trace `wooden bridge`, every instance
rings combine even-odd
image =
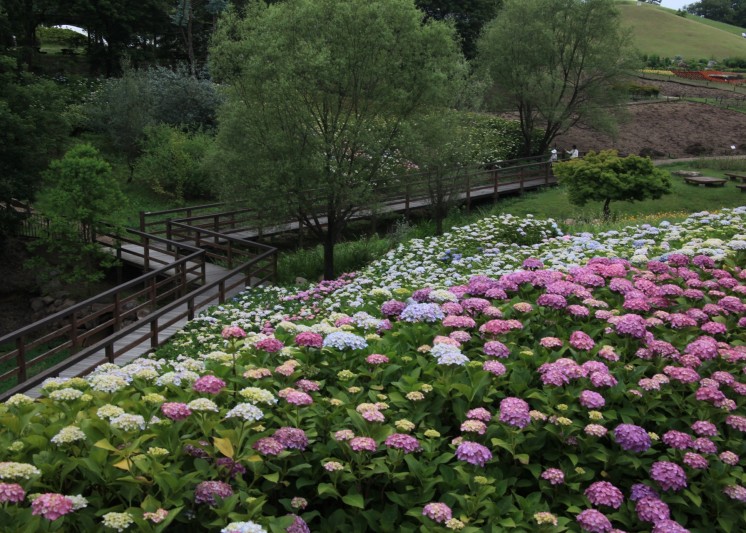
[[[128,229],[126,235],[98,234],[95,239],[119,260],[140,266],[144,272],[141,276],[0,338],[0,389],[0,401],[16,393],[31,391],[51,376],[71,377],[84,375],[104,362],[126,363],[158,347],[203,309],[222,303],[245,288],[273,282],[277,272],[277,248],[247,240],[300,229],[300,220],[267,227],[255,212],[247,209],[226,210],[224,203],[140,214],[139,229]],[[450,200],[464,203],[468,210],[474,201],[556,184],[549,161],[526,159],[496,164],[487,169],[460,169],[458,183],[449,192]],[[407,176],[405,180],[381,191],[381,200],[376,212],[393,212],[409,214],[412,210],[429,207],[434,200],[429,188],[430,176],[424,173]],[[34,237],[45,230],[43,217],[29,212],[23,222],[22,235]],[[374,214],[368,206],[358,206],[354,217],[363,218]]]

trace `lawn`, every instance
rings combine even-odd
[[[686,59],[712,59],[721,60],[725,58],[746,57],[746,40],[740,36],[740,28],[737,32],[710,24],[704,24],[694,16],[680,17],[669,11],[648,4],[638,5],[633,3],[619,5],[623,25],[630,28],[635,46],[643,53],[672,58],[678,55]]]

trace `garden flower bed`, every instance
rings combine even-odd
[[[193,322],[179,339],[150,359],[141,359],[122,367],[106,364],[84,379],[47,381],[40,401],[17,395],[0,407],[0,492],[2,523],[18,525],[20,531],[405,531],[681,531],[746,530],[745,446],[746,270],[742,270],[746,237],[746,207],[714,214],[699,213],[683,223],[635,227],[607,234],[566,236],[550,221],[494,217],[439,238],[407,243],[358,274],[302,290],[271,288],[247,294]]]

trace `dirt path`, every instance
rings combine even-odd
[[[735,155],[746,154],[746,114],[717,108],[704,104],[681,101],[650,103],[628,106],[628,119],[620,125],[618,134],[615,139],[587,128],[575,126],[565,134],[556,139],[556,146],[561,149],[569,149],[574,143],[582,151],[614,148],[624,153],[638,154],[645,149],[651,149],[661,153],[660,158],[670,158],[691,157],[693,148],[697,145],[702,146],[702,153],[708,155]],[[729,147],[736,144],[735,152]]]

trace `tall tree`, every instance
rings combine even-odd
[[[501,109],[512,108],[518,112],[524,139],[523,155],[531,155],[544,152],[555,137],[580,122],[613,132],[613,107],[626,96],[615,87],[637,64],[630,46],[629,34],[620,28],[619,17],[612,0],[507,0],[499,16],[486,27],[479,42],[478,60],[492,78],[495,99],[492,104]],[[538,127],[544,131],[537,144],[533,139],[532,131]]]
[[[463,53],[469,60],[475,56],[477,40],[484,25],[495,17],[503,0],[472,0],[465,2],[458,0],[416,0],[416,4],[428,17],[438,20],[453,21],[460,37]]]
[[[62,111],[68,103],[65,91],[51,81],[42,79],[32,74],[17,71],[15,59],[0,53],[0,241],[17,220],[14,210],[4,208],[11,199],[33,200],[40,181],[40,174],[52,158],[61,153],[65,139],[69,132],[69,125]]]
[[[197,74],[198,68],[206,59],[207,44],[218,15],[227,7],[227,0],[179,0],[170,21],[178,27],[187,56],[190,72],[193,76]]]
[[[33,249],[42,247],[49,253],[45,256],[36,256],[29,262],[43,277],[52,273],[69,283],[101,279],[105,274],[97,267],[103,263],[109,265],[113,263],[112,256],[102,251],[95,241],[95,235],[103,228],[109,232],[110,226],[104,226],[105,222],[116,223],[125,209],[127,200],[122,193],[115,178],[111,174],[111,167],[90,144],[80,144],[69,150],[62,159],[53,161],[44,175],[45,187],[40,193],[36,206],[49,220],[48,232],[28,246]]]
[[[450,94],[450,81],[462,72],[462,62],[452,27],[439,21],[426,21],[410,0],[290,0],[269,6],[259,3],[251,5],[245,17],[229,16],[219,26],[212,51],[212,72],[228,85],[228,100],[221,115],[215,160],[227,181],[233,181],[231,197],[247,197],[250,204],[264,212],[297,218],[324,243],[324,274],[327,279],[334,277],[334,246],[350,218],[361,208],[375,203],[376,190],[385,184],[387,176],[381,171],[382,162],[394,147],[402,132],[402,124],[433,104],[444,101]]]

